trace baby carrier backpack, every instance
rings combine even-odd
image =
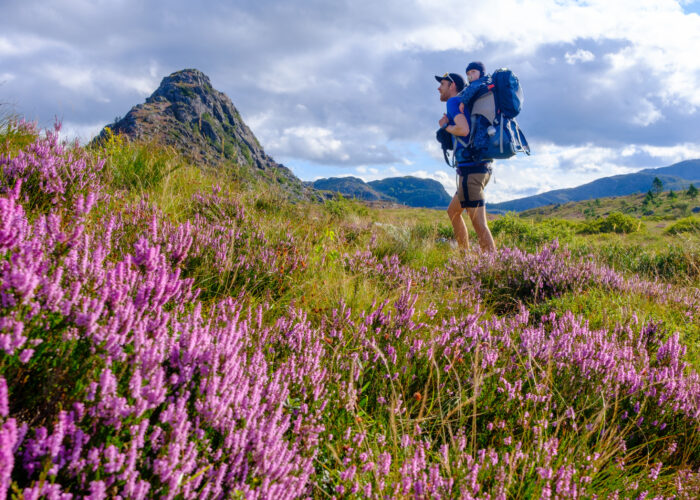
[[[497,159],[507,159],[518,153],[523,152],[529,155],[530,149],[526,139],[515,118],[521,111],[523,99],[523,92],[516,75],[509,69],[502,68],[497,70],[490,77],[482,77],[480,82],[475,82],[464,89],[461,95],[462,101],[465,105],[465,111],[469,112],[472,124],[468,144],[473,156],[473,161],[483,161]]]

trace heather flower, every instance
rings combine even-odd
[[[626,474],[630,463],[654,462],[638,478],[666,485],[683,477],[686,490],[695,473],[677,471],[681,453],[661,436],[693,434],[700,411],[700,377],[688,364],[681,334],[665,335],[663,325],[632,319],[611,331],[594,327],[572,313],[530,314],[526,306],[596,287],[672,302],[684,315],[697,316],[698,293],[622,276],[587,259],[577,259],[555,242],[534,253],[504,248],[491,255],[465,254],[439,270],[413,269],[395,255],[377,257],[371,249],[342,257],[332,269],[330,248],[316,264],[391,291],[363,310],[340,300],[335,309],[308,317],[298,302],[277,301],[306,270],[302,242],[284,227],[274,240],[234,195],[218,188],[193,196],[184,221],[176,222],[147,200],[105,206],[99,163],[59,144],[52,134],[2,164],[9,174],[0,187],[0,340],[3,368],[16,371],[0,377],[0,495],[13,484],[27,497],[51,496],[220,498],[230,495],[252,498],[295,498],[322,492],[378,497],[455,498],[508,498],[523,484],[531,494],[555,497],[595,496],[601,472]],[[71,382],[49,387],[57,401],[74,400],[58,408],[31,391],[46,359],[61,361],[51,375]],[[36,396],[36,419],[18,422],[23,409]]]

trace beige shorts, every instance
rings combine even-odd
[[[462,208],[475,207],[479,207],[485,205],[485,196],[484,189],[490,179],[492,170],[490,165],[475,167],[457,167],[457,195]]]

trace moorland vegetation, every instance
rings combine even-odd
[[[606,199],[578,218],[546,214],[506,215],[491,222],[499,250],[490,255],[457,250],[443,212],[418,209],[375,209],[341,197],[323,202],[287,201],[282,190],[242,174],[240,167],[200,168],[167,146],[111,135],[91,147],[61,143],[56,130],[43,132],[31,124],[6,118],[0,132],[0,494],[13,498],[150,498],[343,498],[697,498],[700,494],[700,239],[697,214],[661,220],[624,210],[606,213]],[[685,202],[686,193],[658,204]]]

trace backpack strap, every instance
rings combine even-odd
[[[457,142],[463,146],[464,148],[468,147],[468,143],[465,143],[463,140],[456,136],[453,136]]]
[[[452,168],[456,168],[457,162],[456,160],[457,142],[465,148],[468,148],[468,144],[461,139],[457,136],[453,135],[453,145],[452,152],[453,150],[452,159],[451,163],[448,158],[447,150],[443,149],[443,155],[446,163]]]

